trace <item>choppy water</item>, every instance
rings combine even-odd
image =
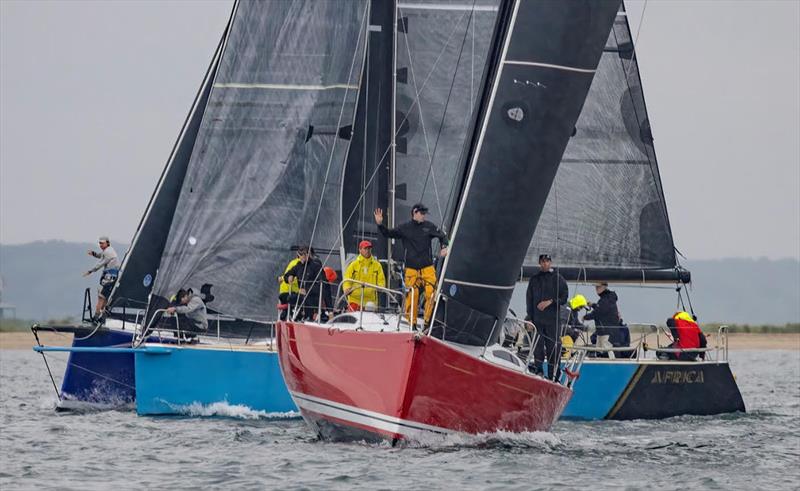
[[[800,478],[800,354],[793,352],[733,352],[732,361],[749,413],[711,417],[682,417],[659,421],[558,423],[550,433],[500,434],[413,443],[401,448],[370,444],[334,444],[315,441],[301,420],[273,418],[238,407],[193,408],[194,415],[225,414],[229,417],[138,417],[131,410],[78,414],[58,414],[53,411],[55,397],[40,356],[27,351],[0,351],[0,489],[45,488],[103,489],[229,487],[307,489],[528,489],[798,489]],[[56,372],[63,372],[63,364],[56,364]]]

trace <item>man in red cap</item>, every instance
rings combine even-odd
[[[384,288],[386,284],[383,269],[379,261],[372,256],[372,242],[363,239],[359,244],[359,255],[348,266],[344,275],[343,286],[344,291],[348,296],[349,307],[353,310],[361,310],[370,304],[374,306],[378,305],[377,289],[366,285],[373,285]]]

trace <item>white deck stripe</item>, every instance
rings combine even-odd
[[[321,414],[356,423],[369,426],[393,433],[407,435],[412,432],[436,433],[440,434],[455,433],[453,430],[402,419],[376,412],[367,410],[296,392],[290,391],[298,406]]]
[[[526,66],[531,66],[547,68],[551,68],[560,70],[577,72],[582,73],[595,73],[597,69],[588,69],[573,67],[552,64],[535,62],[521,61],[512,60],[508,60],[503,62],[506,64]]]
[[[445,278],[444,282],[447,282],[461,285],[492,289],[509,290],[513,290],[516,284],[508,286],[494,285],[478,283],[469,282]]]
[[[235,83],[219,83],[214,84],[214,88],[254,89],[265,89],[288,90],[318,90],[316,91],[339,89],[358,89],[357,85],[340,84],[324,85],[302,85],[280,84],[257,84]]]
[[[400,9],[432,10],[443,11],[465,11],[488,12],[496,12],[499,8],[495,6],[475,6],[471,4],[427,4],[405,3],[398,3],[397,6]]]

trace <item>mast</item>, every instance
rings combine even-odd
[[[396,199],[396,132],[397,58],[398,12],[398,8],[396,0],[391,1],[393,11],[392,28],[392,38],[391,61],[392,76],[391,93],[391,122],[390,126],[391,144],[389,158],[389,183],[388,196],[390,209],[388,211],[388,224],[389,228],[394,228],[396,224],[396,211],[395,207]],[[393,268],[392,239],[387,239],[387,274],[385,275],[387,279],[387,287],[392,289]]]
[[[445,340],[464,344],[483,345],[491,342],[497,323],[505,317],[512,293],[528,248],[563,154],[584,102],[619,5],[619,0],[554,2],[543,0],[513,0],[502,3],[491,54],[491,68],[484,77],[477,130],[472,136],[466,155],[470,163],[457,211],[450,252],[447,257],[438,284],[432,334]]]

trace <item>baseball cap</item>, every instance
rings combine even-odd
[[[372,243],[368,240],[361,240],[358,245],[359,249],[364,248],[371,248],[373,247]]]

